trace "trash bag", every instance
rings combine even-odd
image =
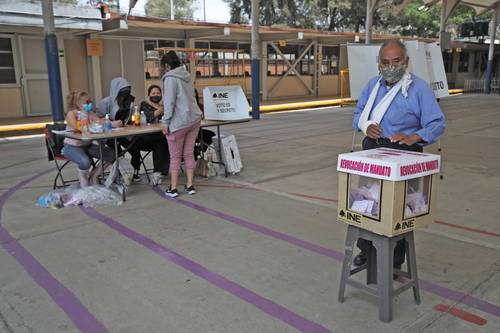
[[[61,193],[57,191],[51,191],[46,193],[45,193],[40,196],[37,201],[37,205],[40,207],[45,208],[50,208],[55,209],[60,208],[64,206],[63,199],[65,193]]]
[[[110,170],[108,177],[105,182],[105,186],[108,188],[121,176],[122,183],[126,186],[130,185],[133,176],[134,170],[130,163],[127,159],[123,157],[119,157],[118,162],[118,169],[116,161],[113,164]]]
[[[95,185],[82,188],[71,192],[67,198],[66,202],[64,202],[64,206],[78,205],[82,205],[85,207],[94,207],[102,205],[122,205],[122,197],[117,193],[103,186],[99,185]]]
[[[114,191],[103,186],[99,185],[95,185],[82,188],[69,188],[57,191],[51,191],[40,196],[37,202],[38,206],[45,208],[51,208],[55,209],[69,206],[82,205],[85,207],[94,207],[104,205],[118,205],[122,204],[122,196]]]

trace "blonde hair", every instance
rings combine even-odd
[[[72,91],[67,97],[67,104],[68,110],[72,110],[79,109],[80,107],[80,102],[84,99],[89,99],[89,97],[90,97],[88,93],[84,91]]]

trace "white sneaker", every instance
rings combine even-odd
[[[154,172],[151,177],[151,183],[154,187],[155,186],[162,184],[162,176],[161,172]]]

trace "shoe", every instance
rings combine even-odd
[[[169,197],[174,198],[179,196],[178,190],[176,189],[171,189],[171,187],[168,187],[165,191],[165,195]]]
[[[367,259],[366,254],[365,252],[360,252],[356,257],[355,255],[354,261],[354,265],[359,266],[360,266],[366,263]]]
[[[154,187],[155,186],[162,184],[162,176],[160,172],[154,172],[151,177],[151,183]]]
[[[193,195],[196,194],[196,191],[193,185],[189,187],[185,186],[185,192],[189,194],[189,195]]]
[[[141,177],[139,175],[139,170],[137,169],[133,171],[135,172],[134,173],[132,177],[132,181],[135,182],[141,181]]]

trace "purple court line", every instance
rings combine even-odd
[[[317,245],[271,229],[244,220],[210,208],[208,208],[192,202],[177,198],[172,198],[166,197],[159,187],[154,187],[153,190],[164,199],[196,210],[219,218],[229,222],[260,233],[289,243],[312,252],[320,254],[334,259],[338,261],[342,262],[344,257],[343,253]],[[419,279],[420,288],[426,291],[437,295],[443,298],[455,301],[467,305],[500,318],[500,307],[498,306],[462,292],[453,290],[436,284],[426,280]]]
[[[0,244],[26,271],[38,285],[42,287],[62,310],[66,313],[71,320],[80,331],[86,333],[100,333],[109,332],[81,303],[73,293],[49,273],[15,238],[11,236],[5,228],[0,223]],[[4,205],[13,194],[22,187],[37,178],[53,170],[52,168],[27,179],[10,188],[0,196],[0,222]]]
[[[179,266],[205,280],[215,286],[253,305],[265,313],[286,323],[302,332],[320,333],[332,332],[324,327],[307,319],[268,299],[263,297],[248,289],[222,276],[183,256],[145,236],[123,225],[111,218],[100,213],[94,209],[81,207],[81,210],[86,213],[89,217],[101,222],[124,236],[138,243],[167,260]]]

